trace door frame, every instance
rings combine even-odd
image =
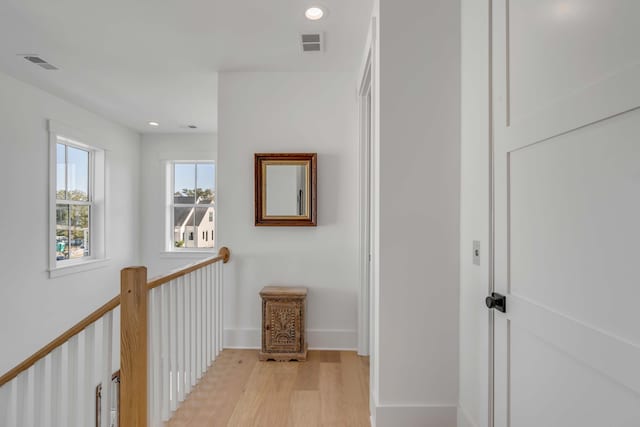
[[[372,171],[373,135],[374,124],[373,103],[372,54],[371,46],[369,45],[367,51],[365,63],[361,75],[358,91],[359,126],[359,282],[360,286],[358,314],[358,354],[366,356],[371,354],[371,317],[372,275],[373,251],[371,234],[372,234],[371,208],[372,198]]]
[[[495,232],[496,228],[495,215],[496,208],[495,203],[496,182],[495,177],[495,152],[494,115],[494,51],[493,47],[494,37],[494,21],[493,17],[494,9],[493,0],[488,0],[488,21],[488,73],[489,97],[488,101],[489,133],[489,227],[489,236],[488,261],[489,271],[487,295],[491,295],[495,290]],[[488,310],[488,365],[487,385],[488,389],[488,427],[495,427],[495,310]]]

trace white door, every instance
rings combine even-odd
[[[494,207],[495,232],[494,273],[495,291],[506,296],[506,313],[495,311],[494,336],[494,414],[496,427],[640,427],[640,174],[640,0],[494,0],[493,7]]]

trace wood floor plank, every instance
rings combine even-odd
[[[215,362],[166,425],[168,427],[302,427],[369,426],[369,413],[368,358],[359,357],[353,352],[325,351],[310,351],[307,362],[259,362],[257,350],[224,350]]]
[[[257,360],[254,350],[228,350],[223,352],[199,383],[175,413],[167,425],[169,427],[198,426],[226,426],[237,403],[245,388]],[[210,416],[215,413],[215,417]]]
[[[319,374],[320,352],[316,351],[309,351],[307,361],[299,364],[298,373],[294,387],[295,390],[308,390],[319,391]]]
[[[264,390],[268,387],[269,382],[273,380],[273,370],[266,362],[257,362],[247,384],[244,392],[238,401],[236,405],[227,426],[240,427],[253,426],[257,413],[265,398]]]
[[[352,352],[341,352],[341,365],[342,393],[344,400],[344,417],[346,425],[355,427],[368,426],[369,424],[368,420],[362,420],[361,413],[368,411],[368,387],[364,382],[360,360],[356,353]]]
[[[291,398],[291,410],[288,427],[320,427],[320,415],[321,411],[320,402],[320,394],[319,390],[302,390],[298,391],[294,391]]]
[[[318,351],[318,358],[321,363],[340,363],[340,351]]]
[[[343,387],[341,375],[341,368],[339,363],[327,363],[321,362],[319,369],[319,381],[321,412],[320,416],[322,426],[329,427],[346,426],[344,414],[344,400]]]
[[[300,363],[278,363],[278,365],[270,367],[273,373],[272,378],[263,391],[264,397],[261,405],[256,414],[253,425],[257,427],[288,426],[291,409],[291,399]]]

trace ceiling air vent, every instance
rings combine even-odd
[[[30,62],[39,66],[44,69],[49,70],[58,70],[58,68],[44,60],[38,56],[31,55],[27,55],[23,58]]]
[[[323,38],[322,34],[301,34],[302,51],[306,53],[317,53],[323,51]]]

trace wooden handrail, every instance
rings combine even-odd
[[[59,336],[21,363],[0,377],[0,387],[11,381],[21,373],[27,370],[60,346],[98,320],[108,312],[113,310],[120,305],[120,295],[118,295],[96,310],[65,332]],[[208,265],[220,261],[227,263],[230,257],[230,250],[226,247],[221,247],[217,256],[206,259],[174,271],[166,275],[153,279],[147,283],[148,289],[152,289],[177,278]]]
[[[54,350],[85,329],[90,325],[98,320],[110,311],[114,310],[120,303],[120,294],[90,314],[82,320],[35,353],[23,362],[0,377],[0,387],[11,381],[21,373],[27,370]]]
[[[219,261],[223,261],[223,263],[227,263],[230,258],[230,250],[226,247],[221,247],[217,256],[205,259],[173,271],[165,275],[151,279],[148,283],[148,289],[150,290],[169,282],[177,278],[188,274],[201,268]]]

